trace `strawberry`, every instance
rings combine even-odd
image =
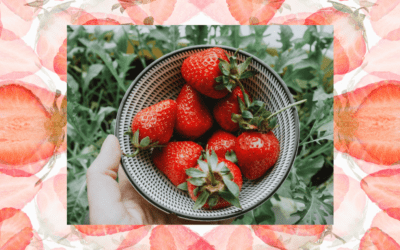
[[[400,249],[400,245],[391,237],[387,234],[378,228],[376,227],[372,227],[366,232],[360,241],[360,243],[359,250],[372,249],[382,250],[391,249]]]
[[[28,246],[32,239],[33,235],[33,230],[31,222],[28,216],[22,211],[18,209],[12,208],[4,208],[0,210],[0,232],[2,232],[0,235],[0,249],[24,249]]]
[[[186,82],[191,86],[201,93],[207,96],[215,99],[219,99],[224,97],[228,94],[228,90],[224,89],[219,90],[215,89],[218,84],[215,78],[222,75],[221,71],[219,67],[219,58],[226,60],[228,60],[224,50],[220,48],[211,48],[195,54],[185,59],[182,65],[181,69],[181,73]]]
[[[239,168],[232,162],[217,156],[213,150],[212,153],[206,152],[205,160],[198,160],[198,165],[194,168],[187,169],[186,172],[189,177],[186,187],[180,186],[181,189],[187,188],[188,191],[191,197],[195,202],[193,209],[196,210],[202,207],[214,209],[219,209],[227,207],[231,204],[237,207],[241,208],[238,197],[242,186],[242,176]]]
[[[172,136],[176,120],[177,110],[177,103],[173,100],[165,100],[142,110],[133,118],[131,127],[132,131],[124,132],[131,137],[131,141],[136,151],[131,155],[125,155],[131,157],[135,156],[143,149],[147,149],[159,145],[163,145],[169,142],[169,141]]]
[[[400,149],[400,135],[397,128],[400,121],[400,108],[398,104],[400,100],[400,81],[391,80],[374,83],[347,93],[340,95],[334,97],[334,145],[337,150],[346,153],[358,159],[377,164],[388,166],[400,161],[400,154],[398,153]]]
[[[46,161],[62,147],[65,138],[66,116],[66,95],[63,98],[59,109],[58,100],[61,96],[59,92],[53,93],[37,87],[32,87],[19,81],[14,81],[10,84],[0,85],[0,101],[1,99],[0,111],[0,172],[15,176],[29,176],[39,171],[44,163],[37,167],[30,166],[26,168],[24,165]],[[52,107],[45,107],[40,99],[52,99]]]
[[[263,176],[266,172],[269,169],[275,164],[278,159],[280,151],[279,141],[275,136],[272,131],[266,133],[262,133],[255,131],[249,131],[243,133],[237,137],[235,148],[234,150],[236,154],[238,160],[238,164],[244,177],[248,179],[253,180],[257,179]]]
[[[360,66],[363,62],[364,56],[367,50],[365,35],[365,29],[363,25],[363,14],[358,10],[353,11],[348,7],[347,11],[340,11],[331,6],[327,8],[322,8],[305,19],[304,25],[333,25],[334,27],[334,64],[334,75],[342,75],[350,72]]]
[[[400,208],[400,196],[398,195],[400,192],[400,187],[398,184],[400,181],[400,169],[386,169],[374,173],[369,175],[362,179],[360,183],[361,187],[370,199],[375,203],[383,210],[391,208]]]
[[[281,7],[285,0],[263,1],[259,1],[237,0],[226,0],[227,4],[229,8],[231,15],[242,25],[266,25],[273,18],[275,14]]]
[[[307,243],[310,242],[316,242],[322,235],[327,227],[326,225],[251,225],[252,228],[255,234],[263,241],[275,249],[287,250],[294,249],[299,249]]]
[[[61,80],[66,82],[67,78],[67,39],[65,39],[62,45],[61,45],[57,54],[54,58],[53,64],[54,68],[54,72],[58,74],[58,75]]]
[[[156,167],[167,176],[172,183],[177,186],[185,182],[187,177],[185,170],[193,167],[196,165],[197,161],[201,155],[202,147],[198,144],[194,142],[190,141],[180,141],[176,142],[169,142],[166,146],[159,149],[155,149],[152,154],[152,159]]]
[[[145,225],[75,225],[75,228],[81,233],[85,235],[96,236],[101,236],[113,234],[122,232],[131,231],[142,227]]]
[[[236,137],[233,135],[229,133],[222,130],[217,130],[208,140],[206,148],[210,150],[214,150],[218,157],[223,158],[225,158],[227,152],[234,150],[236,141]]]
[[[239,166],[245,177],[252,180],[259,178],[271,167],[275,164],[279,156],[280,149],[279,142],[275,136],[271,131],[277,126],[275,116],[281,112],[294,106],[305,102],[307,100],[298,101],[287,106],[274,113],[267,110],[264,102],[257,100],[251,101],[249,96],[240,80],[252,76],[257,73],[246,68],[251,64],[252,57],[247,58],[242,64],[237,65],[236,58],[237,50],[234,55],[229,58],[230,63],[220,58],[220,67],[223,74],[215,80],[222,83],[216,87],[230,90],[237,85],[240,89],[241,95],[237,94],[237,105],[239,113],[230,113],[232,122],[237,123],[240,130],[255,130],[251,132],[244,132],[236,139],[235,150]],[[235,87],[233,94],[240,92]]]
[[[239,124],[232,121],[232,114],[240,114],[241,112],[238,100],[239,97],[243,102],[245,102],[243,94],[239,86],[237,86],[228,96],[218,101],[213,110],[213,114],[215,119],[221,128],[229,132],[234,132],[239,130]],[[250,103],[253,99],[249,96]],[[245,92],[249,95],[247,91]]]
[[[176,100],[177,106],[177,117],[175,127],[176,132],[186,138],[193,140],[199,137],[212,127],[213,123],[213,119],[211,114],[208,109],[205,105],[201,98],[201,94],[188,84],[185,84],[182,89]]]

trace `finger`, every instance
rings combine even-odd
[[[104,142],[98,156],[89,168],[87,172],[87,186],[90,220],[91,224],[118,224],[120,219],[120,215],[125,213],[125,209],[120,199],[121,195],[119,187],[116,181],[117,173],[120,161],[121,153],[119,143],[116,137],[112,135],[109,135]]]
[[[118,173],[121,192],[121,198],[127,208],[128,212],[134,217],[138,220],[138,214],[139,214],[143,224],[166,224],[168,220],[168,214],[162,211],[151,204],[144,198],[139,193],[132,185],[129,180],[127,176],[121,167]]]
[[[121,196],[123,200],[134,200],[143,199],[136,190],[131,183],[128,178],[121,166],[118,171],[118,179],[121,192]]]
[[[96,173],[108,175],[115,179],[117,178],[117,172],[119,167],[121,156],[121,151],[119,142],[117,138],[113,135],[108,135],[106,139],[103,143],[102,147],[98,156],[91,166],[95,166],[95,168],[89,168]]]

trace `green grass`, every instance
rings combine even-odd
[[[327,33],[319,26],[309,26],[302,37],[294,40],[292,27],[281,25],[278,42],[280,46],[272,47],[268,43],[270,34],[268,26],[249,26],[245,36],[241,26],[115,26],[111,31],[97,27],[90,31],[83,26],[68,26],[68,70],[68,131],[67,135],[68,179],[68,201],[67,220],[68,224],[84,224],[88,214],[88,206],[86,186],[86,170],[97,156],[102,143],[108,134],[114,133],[116,115],[120,102],[131,82],[149,63],[165,54],[186,46],[205,44],[225,45],[243,49],[264,61],[278,72],[289,88],[295,100],[309,100],[297,108],[300,120],[300,144],[297,157],[292,170],[287,179],[275,195],[259,207],[235,220],[233,224],[274,224],[276,220],[272,204],[279,204],[282,197],[288,198],[298,203],[301,209],[290,215],[295,224],[322,224],[327,222],[326,217],[333,214],[333,88],[333,61],[325,56],[328,50],[332,51],[333,32]]]

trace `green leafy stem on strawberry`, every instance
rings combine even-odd
[[[232,121],[239,124],[239,127],[244,130],[256,130],[263,133],[266,133],[274,129],[277,125],[276,115],[294,106],[298,105],[307,101],[306,99],[294,103],[274,113],[272,113],[266,109],[266,104],[258,99],[251,102],[249,97],[243,85],[240,80],[254,76],[256,72],[247,69],[253,57],[248,57],[244,62],[238,65],[237,62],[237,54],[240,49],[238,49],[231,58],[227,55],[229,62],[219,58],[220,62],[219,67],[223,75],[215,78],[216,81],[221,83],[214,88],[220,90],[225,88],[231,92],[237,86],[239,86],[243,94],[244,103],[238,95],[238,101],[241,113],[242,114],[232,114]]]
[[[135,149],[134,153],[132,154],[126,154],[123,152],[122,154],[127,157],[135,157],[140,151],[156,147],[162,147],[166,145],[158,145],[159,141],[151,143],[151,140],[149,136],[146,137],[139,141],[139,129],[134,133],[131,132],[133,131],[127,131],[123,134],[126,135],[128,135],[130,138],[131,143]]]
[[[219,160],[214,150],[211,151],[211,155],[208,150],[198,161],[199,168],[190,168],[186,170],[186,174],[190,177],[186,180],[196,187],[193,191],[194,196],[197,198],[193,207],[194,211],[202,207],[207,203],[210,209],[216,206],[220,199],[220,198],[239,208],[241,208],[238,196],[239,196],[240,189],[238,185],[233,181],[234,177],[230,169],[226,166],[225,162]],[[177,187],[188,192],[188,183],[184,182]],[[201,159],[205,156],[205,160]]]

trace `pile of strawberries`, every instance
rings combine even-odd
[[[238,197],[243,183],[242,174],[246,179],[254,180],[263,176],[278,160],[280,149],[279,142],[272,131],[276,124],[275,115],[283,110],[273,114],[265,109],[265,103],[252,99],[239,80],[253,76],[255,72],[247,70],[252,57],[238,66],[236,59],[237,52],[230,58],[222,48],[211,48],[195,54],[184,60],[181,69],[181,73],[186,82],[176,100],[165,100],[142,110],[134,117],[131,126],[132,130],[124,133],[130,135],[135,152],[130,157],[136,156],[141,150],[153,148],[152,159],[156,167],[167,176],[172,183],[180,189],[188,191],[191,197],[195,202],[193,209],[205,208],[218,209],[232,205],[241,208]],[[213,128],[214,120],[218,123],[219,127],[210,137],[204,150],[202,146],[194,141]],[[218,99],[211,112],[205,102],[206,98]],[[173,134],[185,139],[180,141],[170,141]]]

